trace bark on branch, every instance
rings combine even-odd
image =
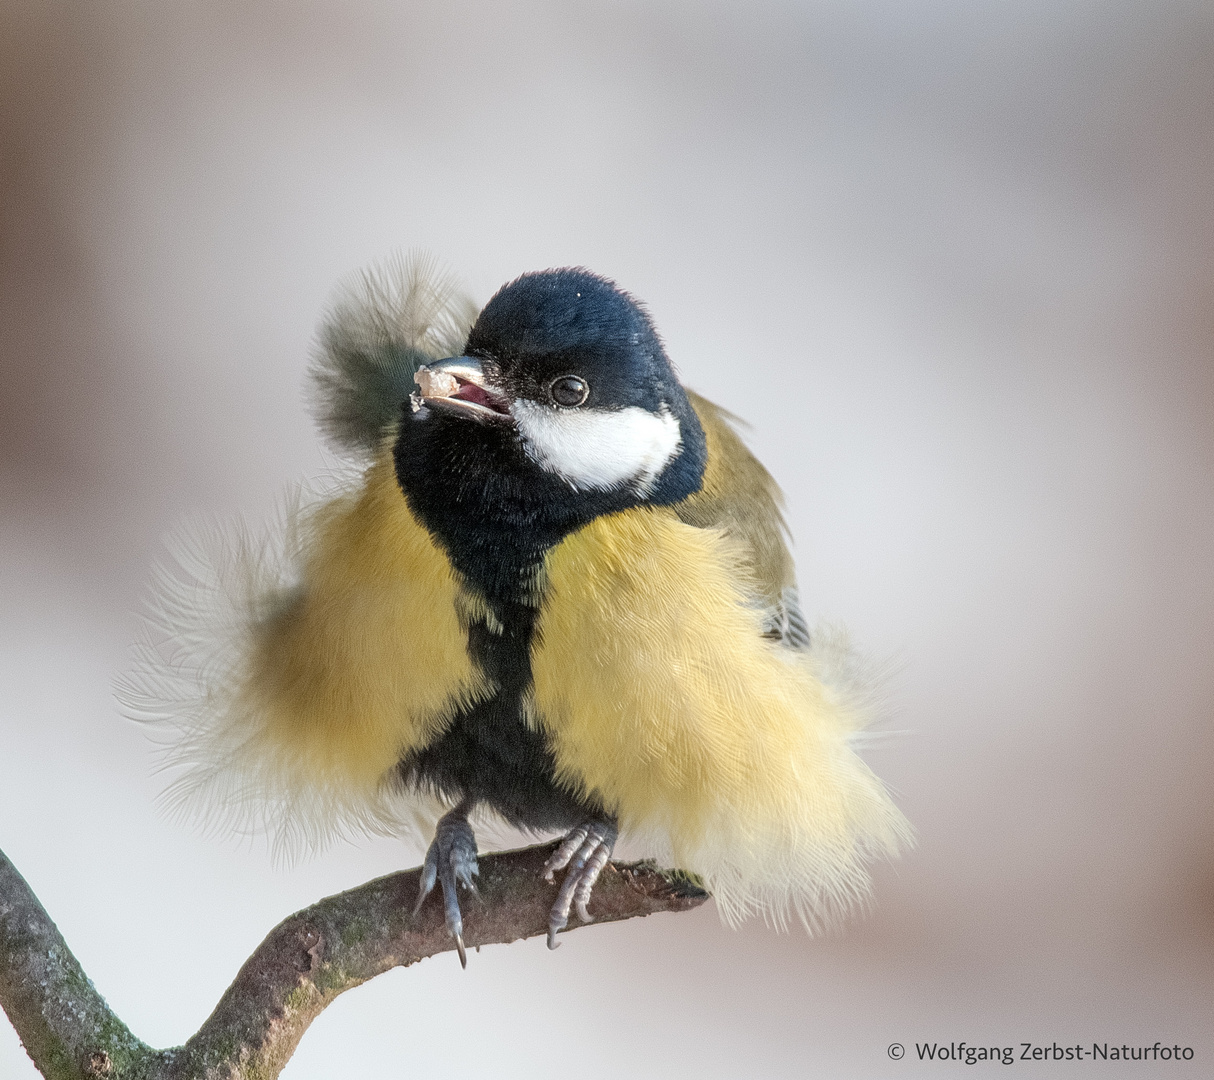
[[[282,1070],[309,1024],[338,995],[396,966],[405,966],[455,947],[445,930],[439,899],[430,899],[415,920],[411,915],[419,870],[396,873],[322,900],[280,922],[248,959],[210,1017],[184,1046],[154,1050],[135,1037],[97,993],[39,901],[9,860],[0,851],[0,1002],[37,1068],[50,1080],[271,1080]],[[544,935],[557,886],[544,881],[540,871],[554,843],[480,857],[479,898],[464,901],[464,939],[470,947]],[[598,922],[610,922],[665,911],[684,911],[701,905],[708,895],[677,873],[640,863],[607,866],[595,887],[592,905]]]

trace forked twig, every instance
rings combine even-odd
[[[7,858],[0,851],[0,1002],[36,1066],[48,1080],[272,1080],[283,1069],[310,1023],[336,996],[386,971],[456,948],[445,928],[440,903],[427,904],[415,919],[411,914],[418,885],[418,869],[392,874],[323,900],[288,917],[274,929],[247,960],[209,1018],[186,1044],[170,1049],[153,1049],[134,1036],[96,991],[35,895]],[[471,947],[545,935],[557,885],[543,881],[542,868],[555,843],[480,857],[479,900],[464,904],[464,942]],[[609,865],[595,887],[593,905],[597,922],[610,922],[666,911],[685,911],[703,904],[708,895],[677,872],[662,871],[649,863]]]

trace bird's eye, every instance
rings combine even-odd
[[[553,401],[558,405],[571,408],[579,406],[585,402],[589,393],[589,388],[585,381],[576,376],[568,375],[557,379],[550,385],[550,394]]]

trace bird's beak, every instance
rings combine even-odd
[[[509,403],[506,395],[488,383],[480,361],[472,357],[460,356],[445,359],[420,367],[414,377],[419,389],[410,396],[415,413],[424,405],[481,422],[495,422],[510,421]]]

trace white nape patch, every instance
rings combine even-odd
[[[527,455],[546,471],[558,474],[576,490],[609,490],[628,484],[644,495],[682,446],[680,423],[664,405],[659,415],[636,406],[620,410],[560,409],[520,398],[513,403],[510,411],[518,427]]]

